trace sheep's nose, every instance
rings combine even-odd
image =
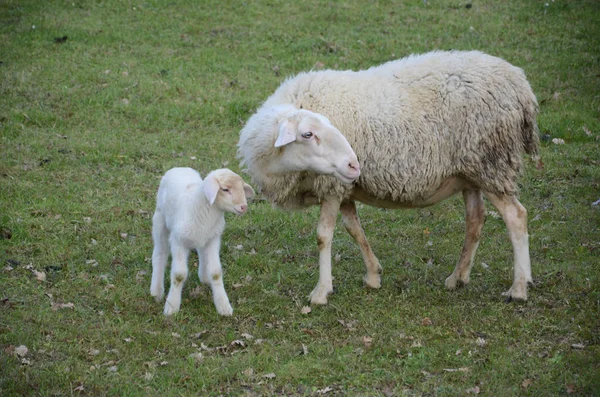
[[[247,209],[247,205],[242,205],[238,208],[240,208],[239,211],[241,213],[245,213]]]
[[[357,173],[357,175],[360,175],[360,167],[358,162],[352,161],[350,163],[349,161],[348,167],[353,171]]]

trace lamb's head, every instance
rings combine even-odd
[[[318,174],[332,175],[344,183],[351,183],[359,177],[360,169],[357,157],[347,140],[339,130],[333,126],[329,120],[321,114],[306,110],[295,108],[291,111],[283,114],[278,121],[277,139],[273,145],[278,148],[282,148],[278,161],[273,161],[270,172],[308,171],[312,171]]]
[[[205,178],[203,184],[204,192],[211,205],[215,205],[221,210],[241,215],[245,213],[247,209],[247,198],[253,198],[255,193],[252,187],[244,182],[242,178],[237,174],[225,168],[212,171]]]

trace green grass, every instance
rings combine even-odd
[[[470,9],[465,1],[251,1],[27,1],[6,0],[0,3],[0,300],[0,395],[373,395],[463,395],[477,387],[483,395],[600,395],[600,207],[591,204],[600,198],[600,4],[596,1],[473,1]],[[208,288],[199,286],[193,263],[180,314],[164,319],[161,305],[150,297],[151,216],[159,177],[172,166],[191,166],[203,173],[225,165],[240,172],[234,148],[242,124],[287,76],[310,69],[319,62],[329,68],[360,69],[403,56],[435,49],[477,49],[506,59],[524,69],[540,101],[543,171],[529,163],[521,182],[521,202],[529,209],[533,286],[526,304],[505,303],[501,295],[512,283],[512,252],[503,221],[488,215],[469,287],[448,293],[442,285],[458,258],[464,233],[463,204],[457,197],[423,210],[389,211],[360,205],[359,210],[367,235],[384,268],[382,290],[372,292],[361,285],[364,268],[359,250],[340,227],[334,238],[334,293],[326,306],[300,313],[318,279],[316,236],[317,208],[295,213],[279,212],[257,199],[244,217],[229,216],[221,253],[227,290],[235,310],[232,319],[217,316]],[[20,358],[14,348],[25,344],[29,351]],[[38,282],[32,270],[45,272],[47,280]],[[52,304],[73,303],[73,308],[52,309]],[[551,143],[552,137],[566,140],[564,146]],[[53,39],[67,35],[64,44]],[[189,356],[201,351],[202,359]],[[422,325],[427,316],[433,325]]]

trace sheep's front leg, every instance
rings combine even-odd
[[[164,219],[161,213],[157,211],[153,217],[152,233],[154,245],[152,257],[152,277],[150,290],[151,296],[155,297],[156,301],[162,301],[164,294],[164,275],[168,258],[169,249],[168,240],[168,231],[165,224]]]
[[[354,202],[343,202],[340,207],[340,211],[342,215],[342,220],[347,231],[353,238],[360,248],[367,271],[364,280],[365,284],[372,288],[381,288],[381,278],[382,268],[377,258],[374,254],[367,240],[363,229],[361,226],[356,209],[356,206]]]
[[[333,235],[338,211],[339,211],[341,202],[337,199],[323,199],[321,202],[321,209],[319,223],[317,229],[317,237],[319,252],[319,282],[310,295],[311,303],[316,304],[327,304],[327,295],[333,292],[331,264],[331,251]]]
[[[511,299],[527,301],[527,289],[528,283],[532,282],[527,227],[527,211],[514,196],[501,195],[501,196],[485,192],[486,196],[500,212],[507,227],[514,251],[514,277],[513,284],[509,290],[502,294],[507,296]]]
[[[479,242],[485,219],[485,210],[483,198],[480,190],[464,190],[463,195],[465,204],[466,220],[466,231],[464,245],[460,257],[452,274],[446,279],[445,284],[447,289],[452,290],[461,285],[467,285],[470,280],[470,274],[474,258]]]
[[[221,239],[219,235],[210,240],[206,246],[201,250],[199,250],[200,255],[202,255],[202,264],[204,268],[203,277],[208,280],[212,291],[214,304],[216,309],[219,314],[227,316],[232,316],[233,310],[224,287],[219,251]]]
[[[189,254],[189,250],[175,241],[171,241],[171,254],[172,258],[171,271],[171,284],[165,305],[164,312],[165,315],[171,315],[179,311],[181,303],[182,291],[183,287],[188,275],[188,268],[187,263]]]

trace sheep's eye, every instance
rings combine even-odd
[[[313,135],[313,133],[311,132],[306,132],[302,134],[302,137],[306,139],[308,139],[312,137]]]
[[[222,188],[221,190],[225,192],[229,192],[229,189],[227,188]]]

